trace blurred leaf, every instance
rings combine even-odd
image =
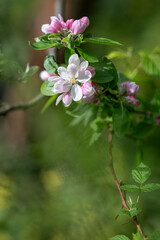
[[[95,76],[92,78],[92,80],[98,83],[107,83],[113,80],[113,76],[108,72],[104,70],[96,70]]]
[[[114,130],[116,135],[120,137],[124,135],[128,130],[130,126],[130,115],[127,109],[123,108],[117,108],[119,109],[115,109],[113,113],[113,124]]]
[[[136,185],[122,185],[121,188],[123,190],[131,192],[138,191],[139,189],[140,188]]]
[[[44,67],[49,74],[52,74],[57,70],[58,66],[54,58],[54,56],[46,56],[45,60],[44,61]]]
[[[133,204],[129,211],[130,213],[131,218],[132,217],[136,216],[142,211],[137,205]]]
[[[133,240],[144,240],[144,239],[141,233],[139,232],[135,233],[137,234],[133,234]]]
[[[122,215],[122,214],[130,216],[130,212],[126,209],[121,209],[119,212],[120,215]]]
[[[145,192],[149,192],[154,191],[160,189],[160,184],[156,183],[149,183],[151,184],[147,184],[141,187],[141,191]]]
[[[57,95],[58,94],[54,95],[51,97],[49,99],[43,107],[41,111],[41,113],[44,113],[49,106],[54,102],[57,96]]]
[[[156,55],[157,54],[152,54],[144,52],[141,52],[140,54],[142,62],[142,66],[146,73],[147,73],[156,77],[160,78],[160,56]]]
[[[135,125],[133,129],[132,127],[132,134],[135,138],[139,139],[140,138],[144,138],[150,135],[151,135],[151,134],[155,128],[154,128],[153,124],[150,124],[143,122],[142,122],[138,124],[137,122],[136,127]]]
[[[148,166],[144,165],[141,161],[140,165],[137,166],[136,169],[132,170],[132,177],[134,180],[136,182],[140,184],[142,184],[147,181],[148,177],[149,178],[151,174],[151,170]]]
[[[159,240],[160,238],[160,231],[157,231],[153,233],[152,236],[152,240]]]
[[[122,45],[122,44],[116,41],[114,41],[110,39],[97,37],[87,37],[82,41],[95,44],[111,45]]]
[[[38,66],[34,66],[30,67],[29,64],[27,64],[25,72],[22,74],[22,77],[21,81],[24,82],[26,82],[31,79],[29,78],[36,73],[38,71],[39,67]]]
[[[85,49],[77,48],[77,49],[79,53],[83,58],[89,62],[95,63],[93,62],[97,62],[100,60],[93,54],[95,53],[90,52],[90,51]]]
[[[129,238],[124,235],[118,235],[116,236],[115,236],[109,239],[110,240],[131,240]]]
[[[52,90],[54,83],[52,83],[47,80],[48,81],[46,81],[42,84],[40,89],[42,94],[46,96],[51,96],[55,95],[55,92],[54,94]]]

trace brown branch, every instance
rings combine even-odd
[[[113,132],[113,127],[111,123],[109,126],[109,133],[108,137],[109,147],[109,162],[110,160],[109,166],[113,177],[116,185],[120,194],[120,195],[122,202],[124,208],[129,211],[130,209],[126,201],[123,193],[120,187],[121,186],[120,183],[117,178],[114,167],[113,162],[112,148]],[[132,219],[132,220],[136,225],[137,228],[143,237],[145,240],[146,238],[146,237],[142,229],[139,224],[137,217],[138,216],[134,216]]]
[[[25,103],[22,103],[13,105],[7,104],[3,104],[0,108],[0,116],[4,116],[10,112],[13,111],[18,110],[20,109],[25,110],[33,106],[37,103],[42,99],[45,97],[41,94],[37,95],[36,97]]]

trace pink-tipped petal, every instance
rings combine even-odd
[[[86,24],[86,27],[89,26],[90,22],[88,17],[85,16],[80,19]]]
[[[87,70],[91,72],[92,76],[92,79],[95,75],[95,68],[91,66],[89,66],[88,65]]]
[[[74,21],[74,19],[68,19],[66,22],[66,27],[69,29],[73,28],[72,27],[72,25]]]
[[[69,92],[65,94],[62,99],[63,102],[65,107],[71,106],[70,105],[72,101],[72,97],[70,93]]]
[[[88,96],[88,97],[93,95],[95,91],[94,88],[93,88],[91,83],[89,82],[84,82],[86,83],[83,83],[82,87],[81,85],[82,92],[84,96]]]
[[[53,33],[54,30],[52,26],[48,24],[43,24],[41,28],[41,31],[46,34],[49,33]]]
[[[79,34],[80,34],[84,32],[86,28],[86,24],[81,20],[75,20],[72,25],[72,33],[76,35]]]
[[[56,107],[62,99],[64,95],[65,94],[62,94],[58,96],[56,102]]]

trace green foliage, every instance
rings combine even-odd
[[[133,240],[144,240],[144,239],[140,232],[135,233],[137,234],[133,234]]]
[[[151,174],[151,169],[147,166],[142,163],[139,163],[141,164],[137,166],[136,169],[132,170],[132,178],[133,178],[135,182],[139,183],[141,185],[147,181]]]
[[[120,45],[122,44],[116,41],[114,41],[110,39],[105,38],[93,37],[85,37],[83,41],[84,42],[96,44],[109,45]]]
[[[46,56],[45,60],[44,61],[44,67],[49,74],[52,74],[57,70],[58,66],[54,58],[54,56]]]
[[[113,113],[113,124],[114,130],[116,135],[120,137],[127,133],[128,130],[130,126],[130,115],[127,109],[122,107],[115,109]]]
[[[154,50],[153,52],[141,51],[140,53],[142,64],[143,69],[144,69],[147,74],[152,75],[157,78],[160,79],[160,57],[159,55],[154,53]]]
[[[91,52],[90,51],[85,49],[77,48],[77,49],[79,53],[83,58],[89,62],[94,63],[99,61],[99,59]]]
[[[52,92],[52,90],[54,83],[50,82],[48,80],[46,81],[42,84],[40,89],[42,94],[46,96],[52,96],[56,94]]]
[[[30,67],[29,64],[27,64],[25,72],[22,72],[21,75],[21,80],[22,82],[26,82],[30,80],[31,76],[33,76],[39,69],[39,67],[38,66],[34,66]]]
[[[131,240],[129,238],[124,235],[119,235],[115,236],[109,239],[112,240]]]
[[[145,192],[149,192],[154,191],[160,189],[160,184],[156,183],[152,183],[144,185],[141,187],[141,191]]]
[[[131,192],[139,191],[139,187],[137,185],[133,185],[125,184],[127,185],[122,185],[121,188],[123,190]]]
[[[44,113],[47,109],[55,100],[57,96],[56,94],[54,95],[48,99],[48,100],[43,107],[41,111],[41,113]]]

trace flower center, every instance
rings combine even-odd
[[[70,81],[71,84],[74,84],[78,81],[74,78],[72,78]]]

